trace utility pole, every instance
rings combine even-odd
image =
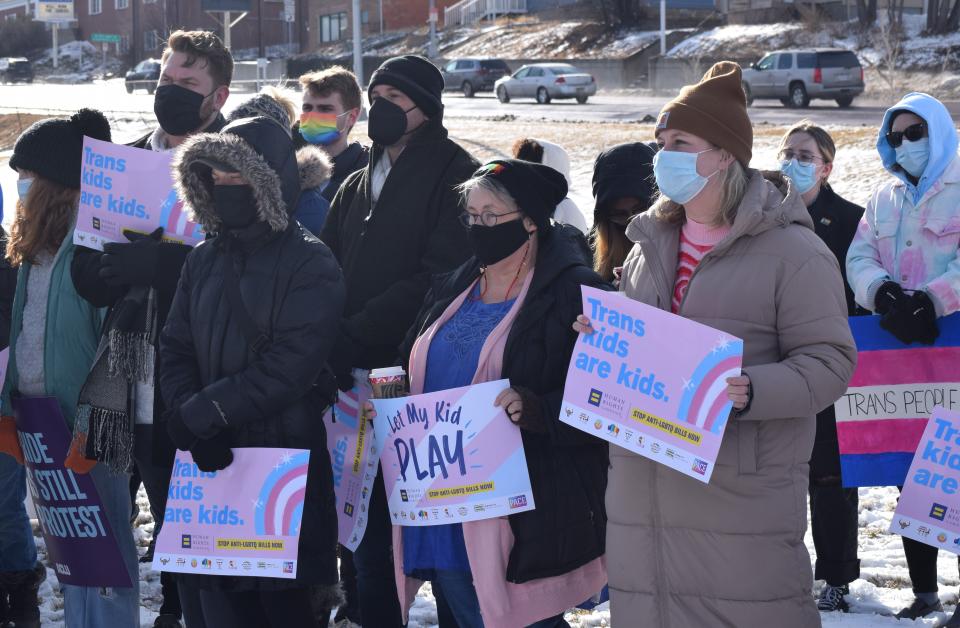
[[[660,49],[661,55],[666,55],[666,0],[660,0]]]
[[[52,65],[54,69],[57,69],[59,64],[59,57],[58,34],[59,22],[52,22],[52,44],[53,52]]]
[[[437,20],[437,10],[435,0],[429,0],[429,12],[428,17],[430,29],[430,35],[428,53],[429,59],[435,59],[437,56],[437,34],[436,30]]]
[[[263,32],[263,0],[257,0],[257,17],[258,39],[258,58],[264,58],[265,56]]]
[[[360,85],[364,86],[363,69],[362,40],[361,25],[361,15],[360,0],[352,0],[352,21],[353,43],[353,50],[354,72]]]

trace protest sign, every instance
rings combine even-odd
[[[233,462],[225,469],[214,472],[201,472],[188,452],[177,452],[171,477],[162,530],[156,543],[153,570],[196,574],[283,578],[294,579],[297,572],[299,540],[310,454],[309,450],[265,448],[235,448]]]
[[[340,544],[354,551],[362,539],[365,531],[370,497],[379,462],[372,426],[362,411],[362,405],[370,398],[371,388],[366,370],[354,369],[353,374],[355,385],[350,391],[339,393],[337,402],[324,416],[328,449],[331,461],[338,519],[338,537]]]
[[[893,517],[889,531],[920,542],[960,554],[960,446],[960,412],[946,410],[939,406],[932,409],[932,415],[927,422],[903,485],[903,489]]]
[[[49,562],[61,584],[96,587],[131,587],[132,583],[93,480],[88,474],[77,474],[63,466],[72,438],[57,400],[53,397],[31,398],[16,398],[12,400],[20,445],[24,455],[28,487],[33,499],[41,531],[46,545]],[[130,534],[128,528],[121,533]]]
[[[742,340],[704,325],[630,299],[622,295],[583,286],[583,313],[591,320],[594,334],[580,336],[574,350],[565,385],[560,421],[665,465],[703,482],[709,482],[732,405],[726,393],[726,379],[740,374],[743,350]]]
[[[520,431],[494,403],[497,396],[510,385],[507,379],[415,396],[371,400],[376,409],[375,432],[392,523],[403,526],[424,526],[465,522],[499,517],[535,509],[534,501]]]
[[[940,405],[949,410],[960,410],[960,313],[937,320],[941,335],[933,345],[903,344],[890,333],[880,328],[878,316],[850,317],[850,325],[858,350],[858,362],[847,391],[835,404],[835,409],[843,485],[848,487],[869,486],[898,486],[903,484],[921,436],[934,407]]]
[[[191,220],[173,188],[170,153],[145,150],[84,137],[81,172],[81,193],[74,237],[75,244],[102,251],[103,243],[128,241],[123,232],[127,230],[148,235],[158,227],[164,228],[163,240],[194,246],[205,238],[201,227]]]

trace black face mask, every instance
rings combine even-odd
[[[201,117],[201,112],[205,96],[181,86],[173,84],[166,84],[158,87],[155,93],[154,111],[161,128],[167,133],[174,136],[181,136],[199,130],[204,121]]]
[[[368,136],[377,144],[384,146],[392,146],[402,139],[407,132],[407,119],[406,114],[416,108],[416,105],[407,111],[385,98],[376,98],[370,108],[368,115]]]
[[[253,223],[257,218],[257,206],[252,187],[248,185],[214,185],[212,194],[215,212],[222,222],[224,230],[237,229],[245,227]]]
[[[525,228],[522,220],[514,220],[489,227],[478,225],[471,226],[467,230],[469,239],[477,257],[483,265],[488,266],[496,263],[504,259],[519,249],[530,237]]]

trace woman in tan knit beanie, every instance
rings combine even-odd
[[[620,289],[629,297],[743,338],[745,347],[743,375],[729,379],[727,392],[733,408],[709,485],[617,447],[612,447],[607,495],[607,560],[614,622],[662,628],[705,626],[804,628],[821,624],[811,593],[811,561],[804,544],[808,466],[814,438],[816,413],[834,402],[845,390],[857,356],[847,323],[844,291],[837,260],[814,233],[811,219],[799,194],[782,175],[749,170],[753,141],[738,65],[726,61],[713,66],[696,85],[686,86],[661,112],[655,134],[661,147],[653,167],[662,198],[629,225],[626,234],[636,244],[625,262]],[[581,316],[575,328],[590,334],[589,321]]]

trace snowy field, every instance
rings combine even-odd
[[[871,626],[933,626],[937,617],[912,623],[898,622],[889,616],[912,601],[905,561],[899,537],[886,532],[895,506],[896,489],[861,489],[860,516],[860,556],[862,563],[862,578],[851,585],[851,614],[822,614],[823,625],[856,628]],[[537,137],[556,142],[566,147],[571,157],[573,184],[571,194],[591,223],[592,219],[591,177],[593,160],[601,150],[621,142],[653,140],[653,126],[648,124],[605,124],[538,122],[529,123],[502,118],[498,120],[450,120],[450,135],[481,160],[506,155],[513,141],[521,137]],[[872,190],[884,176],[874,149],[876,128],[860,127],[831,127],[839,148],[833,183],[840,194],[861,204],[866,202]],[[772,167],[776,166],[776,148],[784,128],[758,125],[755,130],[754,167]],[[141,565],[141,620],[144,627],[152,626],[159,604],[159,578],[147,565]],[[636,618],[620,618],[613,623],[607,605],[591,612],[568,613],[567,619],[573,627],[613,626],[631,628],[641,625]],[[939,564],[941,598],[949,613],[957,603],[958,572],[955,558],[942,551]],[[42,587],[44,626],[59,628],[63,625],[62,602],[53,572],[48,569],[48,578]],[[429,628],[436,625],[435,604],[428,587],[421,590],[411,614],[411,628]],[[140,512],[134,531],[142,552],[148,546],[153,525],[142,490],[139,499]],[[138,124],[117,124],[115,139],[121,142],[145,130]],[[0,182],[8,199],[15,193],[15,185],[0,155]],[[813,554],[812,539],[807,534],[807,546]],[[364,137],[364,128],[358,128],[358,137]],[[43,553],[42,539],[37,539]]]

